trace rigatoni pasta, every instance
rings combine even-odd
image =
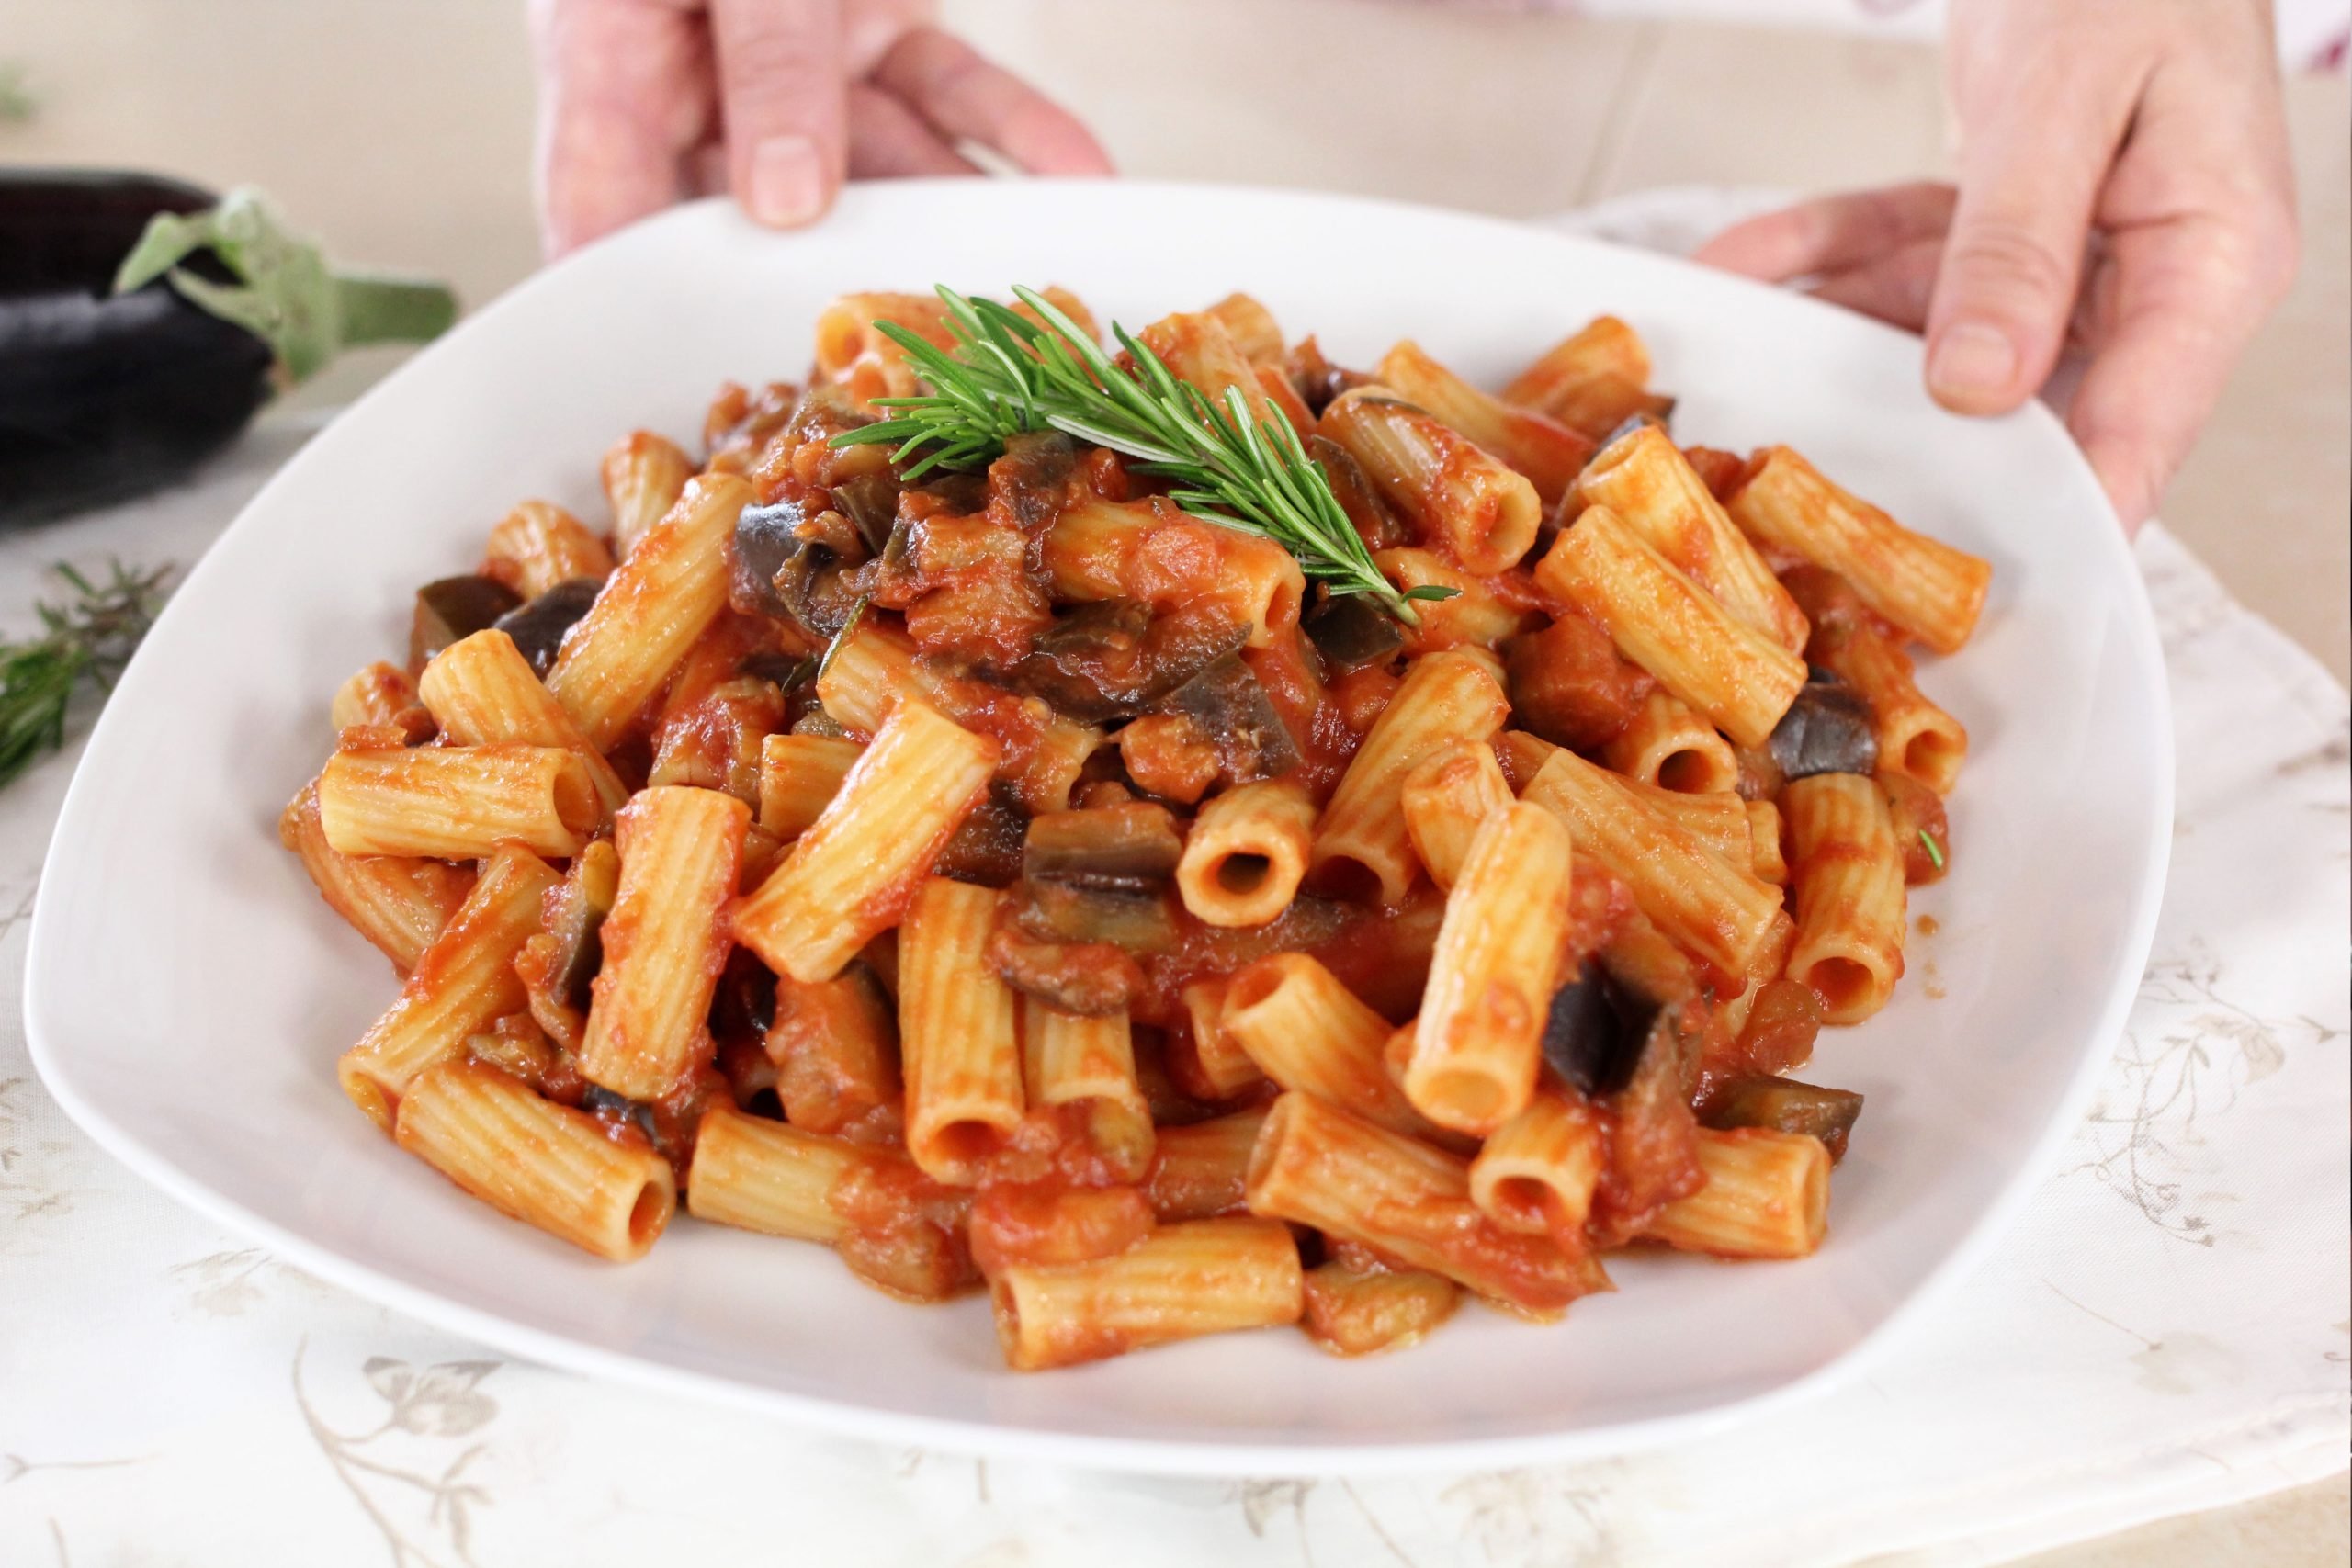
[[[466,859],[490,854],[503,844],[516,844],[544,856],[565,858],[578,852],[604,812],[593,776],[579,753],[567,748],[502,743],[469,747],[373,747],[339,750],[330,759],[316,785],[322,826],[328,844],[344,855]]]
[[[728,541],[752,491],[744,480],[729,475],[705,474],[689,480],[673,507],[608,578],[592,607],[567,637],[546,682],[593,747],[608,750],[650,701],[727,604]]]
[[[423,590],[408,665],[370,664],[334,694],[334,751],[279,819],[280,836],[320,892],[402,976],[399,997],[335,1066],[340,1086],[398,1144],[503,1213],[612,1259],[640,1257],[682,1203],[695,1220],[831,1247],[857,1276],[907,1302],[986,1288],[1008,1364],[1039,1370],[1213,1333],[1292,1325],[1344,1356],[1398,1349],[1441,1329],[1464,1291],[1539,1319],[1610,1285],[1604,1257],[1645,1240],[1729,1258],[1802,1258],[1825,1244],[1829,1166],[1845,1151],[1860,1097],[1788,1081],[1822,1028],[1883,1008],[1902,970],[1907,883],[1943,874],[1966,734],[1905,644],[1953,650],[1982,613],[1984,563],[1908,532],[1781,447],[1747,457],[1680,445],[1639,333],[1601,317],[1493,393],[1406,338],[1356,371],[1242,293],[1120,336],[1114,359],[1074,297],[1051,290],[1005,309],[950,297],[854,293],[824,312],[808,380],[721,389],[695,453],[640,430],[603,455],[610,536],[546,502],[521,502],[491,529],[473,578]],[[1077,366],[1079,400],[1128,378],[1269,488],[1253,496],[1081,421],[1010,419],[945,450],[889,422],[956,357],[998,351],[999,372]]]
[[[1901,848],[1895,840],[1884,796],[1871,778],[1841,773],[1803,779],[1790,784],[1781,796],[1796,926],[1787,973],[1820,996],[1827,1022],[1857,1023],[1886,1005],[1903,971],[1906,903]]]
[[[1532,482],[1440,418],[1378,387],[1347,391],[1324,412],[1317,431],[1349,452],[1385,495],[1420,524],[1466,570],[1476,573],[1498,572],[1517,565],[1535,541],[1542,519],[1542,499]]]
[[[1904,527],[1888,514],[1832,483],[1801,455],[1783,446],[1768,450],[1727,503],[1730,514],[1749,535],[1839,573],[1869,607],[1905,633],[1941,653],[1954,653],[1972,635],[1984,602],[1991,575],[1989,562]]]
[[[617,818],[616,840],[621,863],[616,898],[601,929],[602,960],[580,1056],[580,1070],[589,1080],[636,1100],[658,1100],[666,1095],[706,1047],[705,1023],[726,950],[721,914],[734,893],[749,811],[741,802],[715,791],[670,785],[650,788],[635,795]]]
[[[1532,1093],[1540,1058],[1539,1041],[1568,924],[1571,837],[1563,820],[1539,805],[1521,801],[1488,818],[1473,839],[1446,909],[1412,1046],[1400,1078],[1407,1098],[1429,1120],[1455,1132],[1485,1136],[1521,1112]]]
[[[1589,507],[1563,534],[1535,570],[1538,584],[1583,608],[1605,627],[1624,655],[1743,746],[1762,746],[1805,682],[1805,667],[1800,657],[1735,618],[1722,604],[1633,532],[1608,507]]]
[[[390,1128],[393,1105],[423,1070],[465,1053],[469,1038],[524,1006],[524,988],[514,972],[514,959],[526,940],[538,929],[541,901],[559,879],[549,866],[525,850],[509,849],[490,858],[463,905],[421,955],[393,1004],[338,1063],[338,1077],[346,1095],[382,1127]]]
[[[547,1100],[514,1078],[469,1058],[447,1060],[420,1074],[400,1102],[392,1132],[398,1144],[498,1210],[613,1262],[642,1258],[666,1226],[674,1209],[674,1179],[669,1164],[646,1144],[610,1138],[590,1115]]]
[[[986,786],[998,750],[991,743],[953,724],[912,694],[903,698],[831,801],[776,872],[736,908],[731,921],[735,937],[777,972],[806,982],[831,978],[871,937],[895,925],[918,884]]]
[[[899,1028],[906,1089],[908,1149],[923,1172],[948,1185],[977,1186],[989,1158],[1020,1124],[1026,1108],[1015,994],[981,964],[994,922],[994,897],[988,890],[931,877],[914,894],[899,946]]]

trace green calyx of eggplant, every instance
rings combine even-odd
[[[313,242],[289,230],[257,189],[234,189],[211,209],[187,215],[155,215],[120,265],[112,290],[121,295],[160,277],[191,305],[249,332],[271,347],[288,384],[300,383],[322,367],[345,347],[379,343],[418,343],[435,337],[455,321],[458,304],[449,288],[435,282],[385,275],[335,272]],[[180,265],[197,252],[210,253],[239,282],[223,284]]]

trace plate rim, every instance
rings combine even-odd
[[[751,1382],[587,1343],[526,1321],[450,1300],[270,1221],[194,1177],[124,1127],[80,1089],[50,1032],[47,976],[59,938],[49,901],[36,897],[28,941],[22,1008],[28,1055],[47,1092],[98,1146],[153,1186],[205,1217],[266,1245],[296,1267],[361,1296],[527,1360],[785,1418],[807,1429],[864,1440],[1064,1464],[1083,1470],[1204,1477],[1375,1475],[1406,1472],[1453,1472],[1616,1454],[1714,1433],[1860,1377],[1938,1309],[2009,1231],[2079,1122],[2135,1001],[2164,904],[2176,805],[2177,759],[2168,673],[2144,577],[2086,459],[2049,407],[2033,399],[2015,417],[2041,426],[2100,498],[2101,544],[2123,581],[2121,625],[2138,655],[2135,671],[2156,757],[2133,920],[2073,1071],[2027,1148],[1961,1238],[1878,1324],[1813,1369],[1775,1386],[1694,1410],[1557,1431],[1442,1440],[1322,1437],[1296,1443],[1105,1436],[886,1409]],[[1682,257],[1493,214],[1348,193],[1205,181],[1087,178],[1051,181],[1052,186],[1215,199],[1273,199],[1419,221],[1432,217],[1644,260],[1644,264],[1736,283],[1749,283]],[[220,549],[277,491],[307,471],[320,443],[309,440],[281,465],[207,546],[156,623],[168,626],[217,564]],[[333,423],[364,408],[477,324],[496,319],[567,271],[569,259],[534,271],[363,392]],[[47,886],[95,789],[81,761],[128,718],[109,704],[87,734],[42,858],[40,886]],[[683,204],[573,253],[585,256],[728,204],[725,197]],[[891,180],[887,199],[918,201],[935,188],[969,193],[970,179]],[[1756,283],[1788,302],[1855,320],[1838,307]],[[1912,334],[1866,321],[1871,331],[1914,344]]]

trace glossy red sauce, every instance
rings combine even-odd
[[[1120,1253],[1148,1235],[1157,1221],[1142,1192],[1130,1186],[1082,1188],[1048,1180],[1041,1183],[1003,1183],[982,1188],[972,1207],[968,1233],[973,1259],[985,1274],[1015,1265],[1052,1266],[1087,1261]]]

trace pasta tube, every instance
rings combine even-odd
[[[1643,1229],[1642,1234],[1679,1248],[1736,1258],[1799,1258],[1815,1253],[1825,1237],[1831,1161],[1826,1145],[1809,1134],[1755,1128],[1721,1131],[1702,1128],[1697,1133],[1697,1157],[1707,1180],[1695,1193],[1668,1202]]]
[[[986,788],[999,752],[994,743],[959,728],[917,697],[905,697],[786,861],[733,912],[732,932],[775,970],[807,983],[831,978],[872,938],[895,925],[916,886]]]
[[[592,775],[578,753],[563,748],[498,744],[471,747],[400,747],[339,750],[329,761],[317,784],[322,825],[328,843],[340,853],[463,860],[486,856],[503,844],[516,844],[542,855],[566,858],[577,852],[603,813]]]
[[[1580,606],[1602,625],[1624,656],[1743,746],[1761,747],[1805,682],[1805,663],[1797,655],[1735,619],[1716,601],[1637,536],[1607,507],[1587,509],[1534,569],[1538,585]]]
[[[695,468],[684,451],[662,435],[639,430],[621,439],[604,456],[599,475],[612,512],[615,551],[622,558],[628,556],[676,502]]]
[[[652,701],[727,604],[728,549],[739,514],[753,495],[749,482],[732,476],[705,473],[688,482],[675,505],[610,576],[590,609],[567,637],[545,683],[571,716],[591,745],[607,752]]]
[[[1151,1113],[1137,1083],[1129,1021],[1125,1011],[1097,1017],[1070,1014],[1024,997],[1020,1007],[1026,1102],[1036,1108],[1073,1107],[1082,1118],[1089,1143],[1104,1157],[1107,1172],[1120,1181],[1141,1181],[1148,1170],[1156,1145]]]
[[[401,1101],[393,1132],[396,1143],[502,1213],[614,1262],[632,1261],[645,1255],[665,1227],[675,1207],[674,1179],[669,1163],[643,1143],[614,1140],[590,1114],[547,1101],[507,1074],[469,1060],[448,1060],[421,1074]]]
[[[1412,770],[1453,740],[1489,741],[1501,729],[1510,707],[1499,682],[1474,658],[1456,651],[1428,656],[1414,664],[1390,703],[1370,728],[1318,820],[1312,855],[1312,868],[1348,867],[1376,883],[1382,903],[1396,904],[1409,891],[1419,868],[1403,805],[1404,782]]]
[[[1839,1025],[1861,1021],[1886,1005],[1903,971],[1906,900],[1902,851],[1894,839],[1885,798],[1871,777],[1827,773],[1791,782],[1779,800],[1786,825],[1797,934],[1786,966],[1788,977],[1811,987],[1822,998],[1826,1021]]]
[[[1635,787],[1566,750],[1555,750],[1522,792],[1522,799],[1558,813],[1574,833],[1577,852],[1628,886],[1638,908],[1671,942],[1727,976],[1744,975],[1781,910],[1780,893],[1751,876],[1747,863],[1727,862],[1636,794]]]
[[[786,840],[795,840],[811,827],[836,795],[865,748],[854,741],[827,736],[773,733],[763,739],[758,825]]]
[[[1662,428],[1646,423],[1632,429],[1597,454],[1577,479],[1577,493],[1586,505],[1608,508],[1665,559],[1711,594],[1732,616],[1792,653],[1803,652],[1809,629],[1805,615]]]
[[[608,816],[628,800],[628,791],[601,752],[587,741],[569,715],[536,674],[506,632],[491,627],[452,643],[428,662],[419,682],[420,694],[448,743],[461,748],[503,743],[569,749],[581,758]]]
[[[545,501],[526,501],[519,504],[493,527],[487,542],[484,574],[503,582],[528,600],[574,578],[601,578],[613,570],[614,558],[602,541],[568,511]]]
[[[1026,1106],[1014,996],[986,961],[987,945],[994,928],[996,895],[987,888],[931,877],[916,892],[899,937],[899,994],[909,1152],[924,1173],[949,1186],[977,1186],[989,1161],[1021,1122]]]
[[[315,782],[285,808],[279,821],[280,841],[297,855],[327,905],[387,956],[403,977],[410,973],[462,905],[474,882],[473,869],[427,859],[340,854],[326,840],[319,812]]]
[[[1494,398],[1459,378],[1408,339],[1393,346],[1376,367],[1374,378],[1526,477],[1545,503],[1558,501],[1593,454],[1593,442],[1544,413]]]
[[[1803,557],[1842,575],[1870,609],[1941,654],[1954,653],[1968,640],[1981,614],[1991,578],[1990,562],[1900,525],[1889,514],[1828,481],[1808,460],[1784,446],[1763,452],[1745,484],[1728,499],[1728,512],[1743,529],[1768,544]]]
[[[1536,1314],[1556,1313],[1581,1295],[1611,1288],[1597,1261],[1564,1250],[1549,1239],[1506,1231],[1481,1213],[1470,1199],[1467,1160],[1367,1122],[1311,1095],[1289,1091],[1274,1102],[1253,1152],[1246,1190],[1251,1213],[1308,1225],[1459,1283],[1479,1294]]]
[[[1652,689],[1628,726],[1602,747],[1602,759],[1611,770],[1636,781],[1682,794],[1730,793],[1737,788],[1740,768],[1734,750],[1714,727],[1682,701],[1664,691]]]
[[[1440,888],[1452,889],[1475,837],[1487,819],[1509,807],[1513,797],[1491,746],[1481,740],[1464,739],[1449,742],[1420,761],[1406,777],[1399,795],[1410,839],[1418,858]]]
[[[1442,1128],[1484,1136],[1521,1112],[1533,1090],[1540,1057],[1539,1044],[1568,927],[1571,849],[1568,827],[1538,804],[1514,803],[1478,829],[1448,902],[1401,1087],[1415,1108]]]
[[[1474,575],[1498,573],[1517,564],[1536,540],[1544,506],[1534,484],[1446,423],[1380,387],[1349,390],[1329,406],[1318,423],[1318,433],[1346,448],[1385,496],[1419,524],[1425,542],[1437,542]]]
[[[391,1128],[393,1103],[425,1068],[461,1053],[469,1036],[487,1031],[498,1018],[525,1010],[526,996],[513,964],[523,944],[539,930],[543,898],[560,880],[552,869],[526,851],[508,849],[490,857],[465,904],[423,954],[393,1005],[338,1062],[338,1080],[347,1096],[382,1127]]]
[[[1411,1135],[1427,1136],[1435,1133],[1389,1076],[1383,1055],[1392,1028],[1385,1019],[1356,998],[1318,961],[1306,953],[1277,953],[1259,961],[1235,976],[1226,996],[1223,1024],[1266,1077],[1283,1089],[1314,1094],[1384,1127]]]
[[[1539,1090],[1519,1114],[1498,1127],[1485,1142],[1469,1167],[1471,1201],[1497,1225],[1512,1232],[1566,1237],[1578,1236],[1590,1211],[1595,1190],[1608,1161],[1607,1143],[1599,1113],[1580,1094],[1556,1088]]]
[[[1317,808],[1303,784],[1289,777],[1242,784],[1215,796],[1201,807],[1189,830],[1175,877],[1185,908],[1206,925],[1227,928],[1264,926],[1289,907],[1307,869]]]
[[[1154,1158],[1145,1181],[1146,1198],[1162,1222],[1201,1219],[1243,1212],[1249,1163],[1267,1111],[1261,1106],[1202,1122],[1158,1128]]]
[[[1008,1365],[1024,1371],[1070,1365],[1208,1334],[1296,1323],[1303,1309],[1303,1279],[1296,1246],[1286,1227],[1273,1221],[1233,1217],[1165,1225],[1121,1253],[1084,1263],[1003,1268],[989,1280],[993,1315]]]
[[[586,1078],[634,1100],[661,1099],[711,1043],[704,1026],[728,946],[721,913],[735,892],[749,808],[719,791],[662,785],[639,792],[616,818],[616,845],[621,862],[617,893],[600,931],[603,954],[579,1061]]]

